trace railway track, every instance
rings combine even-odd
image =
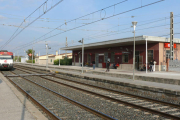
[[[106,99],[110,100],[110,101],[122,104],[122,103],[129,106],[149,112],[154,113],[152,114],[157,114],[164,117],[172,119],[180,119],[180,106],[175,104],[165,102],[152,99],[134,95],[125,93],[118,91],[105,88],[87,84],[79,82],[72,80],[65,79],[61,77],[54,76],[53,78],[51,77],[45,76],[41,76],[41,78],[47,81],[73,88],[74,89],[82,91],[87,93],[88,94],[92,94],[100,97]],[[22,70],[21,68],[21,71],[28,72],[28,71],[35,72],[35,70],[30,69]],[[20,70],[19,68],[18,70]]]
[[[34,82],[26,78],[18,76],[13,77],[13,75],[17,75],[17,73],[11,71],[11,74],[8,70],[8,74],[4,74],[7,72],[0,72],[3,74],[8,78],[10,82],[14,84],[16,86],[24,93],[29,97],[30,97],[32,101],[42,109],[43,109],[44,112],[50,116],[50,119],[64,119],[68,120],[75,119],[99,120],[103,119],[110,120],[114,120],[116,119],[93,109],[78,102],[71,99],[52,90],[48,88]],[[56,103],[61,103],[60,106]],[[58,109],[59,106],[62,109]],[[44,95],[45,96],[40,96],[40,95]]]

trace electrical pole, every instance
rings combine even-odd
[[[25,49],[24,51],[24,58],[25,56]]]
[[[84,57],[84,39],[82,37],[82,75],[83,73],[83,69]]]
[[[32,48],[32,66],[33,64],[33,46]]]
[[[40,50],[39,53],[39,57],[38,55],[39,59],[39,65],[40,63]]]
[[[14,54],[14,63],[15,61],[15,52]]]
[[[174,40],[173,42],[174,36],[174,34],[173,27],[174,29],[173,24],[173,12],[171,12],[170,15],[170,60],[174,60]]]
[[[19,61],[19,49],[18,51],[18,63]]]
[[[67,36],[66,39],[66,47],[68,47],[67,40]],[[65,56],[67,57],[67,49],[65,52]]]
[[[48,68],[48,55],[47,54],[48,44],[46,44],[46,68]]]
[[[47,45],[49,44],[46,44],[46,70],[48,67],[48,49],[50,49],[52,48]]]
[[[60,47],[59,49],[59,67],[60,65]]]

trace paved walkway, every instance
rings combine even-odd
[[[35,120],[35,118],[31,115],[20,101],[12,91],[7,85],[4,81],[0,75],[0,120]],[[26,102],[26,98],[24,98],[24,103]]]
[[[180,85],[167,84],[154,82],[138,80],[134,80],[134,82],[132,79],[122,78],[108,76],[92,74],[88,73],[81,74],[81,72],[79,71],[73,71],[58,69],[56,69],[60,67],[59,66],[55,66],[55,68],[50,68],[50,70],[55,71],[59,71],[57,72],[68,74],[72,74],[76,76],[83,76],[88,78],[88,77],[92,79],[99,80],[110,81],[110,83],[119,84],[127,86],[134,87],[142,89],[151,90],[155,91],[160,92],[168,93],[176,95],[180,95]],[[179,73],[167,72],[159,72],[149,73],[147,74],[138,72],[135,74],[147,75],[151,76],[151,75],[155,77],[156,76],[163,78],[165,76],[173,77],[175,79],[179,79],[180,77]],[[74,68],[78,70],[80,70],[80,67],[76,66],[61,66],[62,69],[62,67],[66,68],[70,68],[70,69]],[[104,72],[105,70],[106,69],[98,68],[94,71],[100,71]],[[31,67],[37,67],[42,69],[46,69],[44,67],[36,66],[35,65]],[[127,71],[120,71],[123,72],[126,74],[132,74],[131,72],[127,73],[125,72]],[[114,71],[118,72],[118,70],[112,70],[109,72],[114,72]],[[92,68],[85,68],[88,69],[92,70]],[[54,67],[53,65],[52,67]]]

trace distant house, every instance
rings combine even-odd
[[[58,55],[58,51],[56,51],[56,55],[52,54],[49,54],[48,57],[48,64],[54,64],[54,60],[59,59],[64,59],[67,55],[68,58],[72,58],[72,53],[69,53],[65,54],[67,53],[59,54]],[[41,55],[43,56],[36,56],[35,59],[35,63],[37,64],[41,64],[45,65],[46,63],[46,59],[47,61],[46,55]]]

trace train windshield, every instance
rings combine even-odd
[[[10,55],[0,55],[0,59],[12,59],[12,56]]]

